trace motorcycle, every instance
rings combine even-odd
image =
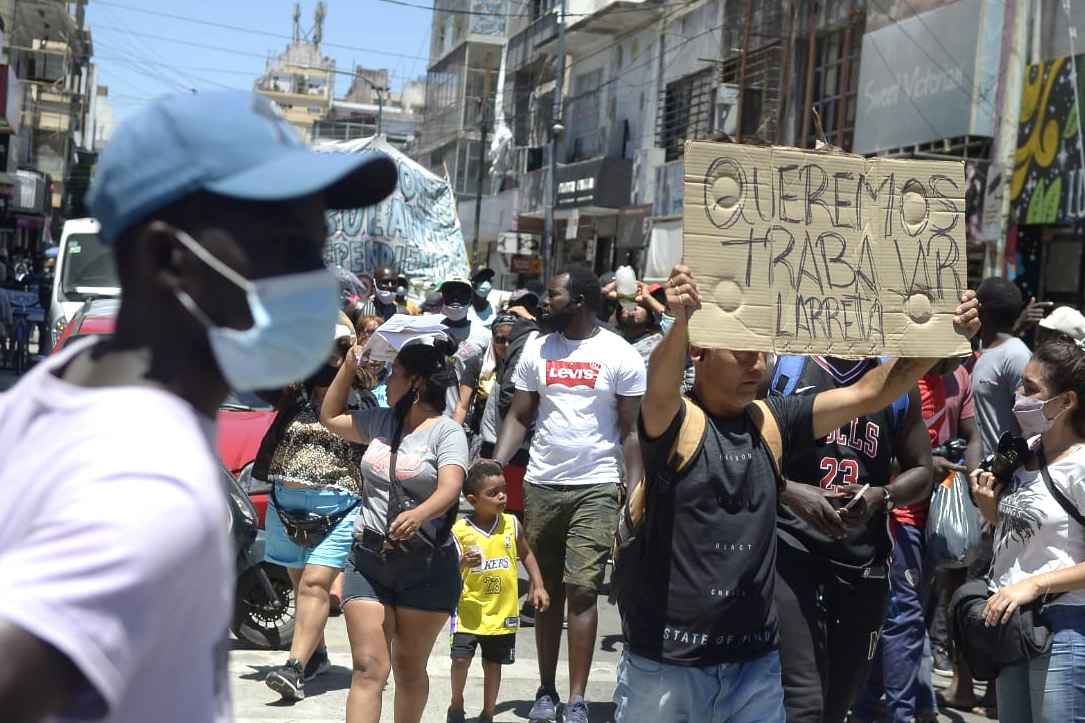
[[[295,623],[295,597],[292,583],[286,568],[265,561],[266,533],[260,527],[257,511],[249,496],[223,464],[221,468],[230,503],[230,529],[237,551],[237,580],[234,615],[231,629],[236,637],[255,647],[268,650],[289,650],[292,641]]]

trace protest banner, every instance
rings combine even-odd
[[[952,316],[966,283],[964,162],[868,158],[842,153],[690,141],[686,146],[684,190],[684,262],[694,271],[705,302],[691,317],[691,342],[697,346],[794,354],[823,354],[846,358],[882,355],[936,357],[968,354],[970,344],[952,327]]]
[[[355,274],[372,275],[376,267],[388,265],[410,279],[425,279],[438,282],[446,278],[468,275],[468,259],[457,215],[454,195],[447,181],[431,173],[380,138],[367,138],[361,140],[320,145],[317,150],[339,152],[382,151],[394,159],[398,168],[399,180],[395,192],[379,205],[370,208],[326,212],[328,236],[325,248],[325,262],[343,267]]]

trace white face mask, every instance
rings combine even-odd
[[[394,302],[396,295],[396,290],[385,290],[377,288],[375,291],[375,295],[379,302],[384,305],[389,305]]]
[[[463,306],[459,305],[455,306],[450,306],[446,304],[442,307],[442,312],[450,321],[460,321],[466,318],[469,310],[467,306]]]
[[[1059,417],[1066,411],[1066,406],[1053,418],[1048,418],[1044,412],[1045,405],[1057,397],[1052,397],[1046,400],[1042,400],[1025,396],[1015,391],[1015,402],[1012,410],[1021,430],[1023,436],[1027,438],[1042,434],[1048,431]]]
[[[307,378],[327,360],[338,311],[338,285],[334,275],[327,269],[250,280],[243,277],[209,252],[182,230],[174,229],[175,236],[198,258],[225,278],[245,291],[253,325],[244,331],[215,325],[186,291],[177,291],[177,298],[207,330],[210,346],[220,370],[230,387],[237,392],[279,388]]]

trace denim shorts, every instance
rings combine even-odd
[[[614,695],[617,723],[640,723],[648,721],[680,721],[722,723],[785,723],[781,665],[778,651],[773,651],[748,662],[702,667],[686,667],[657,662],[625,650],[618,664],[618,680]]]
[[[1049,605],[1042,610],[1042,618],[1053,633],[1052,644],[1048,652],[1023,664],[1002,669],[998,675],[997,695],[1000,720],[1027,723],[1085,723],[1085,605]]]
[[[345,572],[342,597],[344,605],[353,599],[375,601],[394,608],[405,608],[428,612],[439,612],[451,614],[457,610],[462,589],[462,579],[459,566],[459,555],[454,544],[443,545],[431,555],[376,554],[356,544],[351,549]]]
[[[327,535],[319,544],[311,548],[301,547],[290,540],[273,505],[269,499],[269,508],[264,522],[267,533],[265,559],[269,562],[291,568],[302,568],[309,564],[341,569],[345,566],[353,539],[352,534],[357,510],[346,515]],[[346,492],[324,489],[299,489],[289,488],[276,484],[275,495],[285,511],[294,513],[307,512],[325,516],[338,513],[357,504],[359,498]]]

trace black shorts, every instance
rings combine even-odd
[[[367,600],[376,601],[394,608],[406,608],[429,612],[453,613],[457,609],[462,588],[458,553],[454,544],[443,545],[430,556],[421,557],[390,555],[383,557],[368,551],[355,543],[351,550],[344,572],[343,597],[344,606],[352,600]]]
[[[483,660],[502,665],[512,665],[515,661],[515,648],[516,634],[512,633],[496,635],[477,635],[469,633],[454,633],[451,645],[451,659],[470,659],[474,657],[476,647],[480,647]]]

